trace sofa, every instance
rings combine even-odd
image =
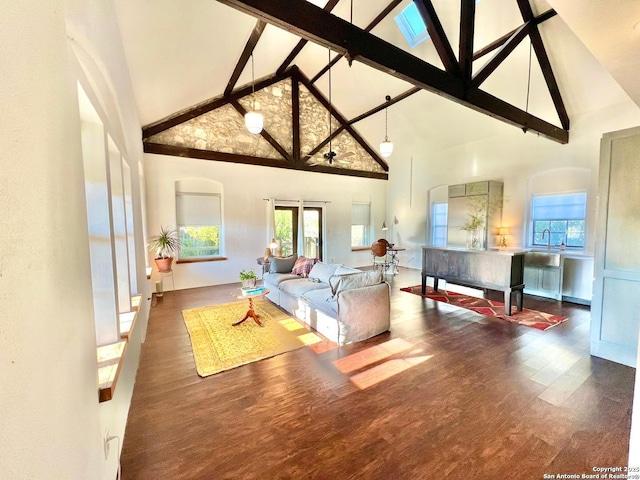
[[[306,259],[306,271],[292,267],[300,263],[300,259],[294,256],[285,258],[269,258],[270,271],[263,276],[264,286],[270,290],[266,296],[269,300],[290,313],[328,339],[341,345],[364,340],[389,330],[390,324],[390,287],[383,279],[382,273],[377,271],[363,271],[342,265],[317,262]]]

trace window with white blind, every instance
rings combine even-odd
[[[368,247],[370,243],[370,228],[371,208],[370,203],[352,203],[352,210],[351,235],[351,244],[352,248],[363,247]]]
[[[552,195],[536,195],[532,197],[531,209],[532,227],[531,242],[533,246],[558,246],[563,243],[568,247],[585,248],[585,224],[587,195],[584,191],[579,193]]]
[[[448,202],[432,202],[431,217],[431,226],[432,246],[438,246],[445,247],[447,243],[447,226]]]
[[[191,192],[176,191],[176,213],[178,230],[180,235],[181,249],[179,255],[179,259],[189,259],[212,258],[223,256],[223,247],[222,243],[223,231],[221,200],[221,193]]]

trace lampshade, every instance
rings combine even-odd
[[[383,221],[382,228],[380,229],[384,230],[387,230],[386,221]]]
[[[248,131],[253,134],[258,134],[263,130],[264,119],[263,115],[259,113],[254,111],[250,111],[245,114],[245,125]]]
[[[271,248],[277,248],[278,246],[278,245],[275,239],[273,237],[272,240],[269,246]]]
[[[499,235],[509,235],[509,229],[505,227],[500,227],[499,230]]]
[[[380,143],[380,145],[379,149],[382,156],[382,157],[387,158],[392,154],[393,150],[393,144],[391,141],[390,142],[386,136],[384,141]]]

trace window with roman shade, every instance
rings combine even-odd
[[[533,195],[531,204],[532,226],[532,246],[558,246],[563,243],[568,247],[585,248],[585,226],[587,194],[583,192],[578,193],[551,195]]]
[[[180,237],[181,247],[179,258],[184,259],[215,258],[223,255],[221,238],[223,225],[222,218],[221,193],[176,191],[176,213],[177,225]]]
[[[358,203],[354,202],[352,205],[351,239],[351,247],[367,247],[370,243],[370,229],[371,207],[370,203]]]

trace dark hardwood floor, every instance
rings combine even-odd
[[[163,479],[541,479],[545,475],[594,473],[592,468],[627,465],[634,369],[589,356],[589,308],[525,295],[525,307],[568,316],[570,320],[545,332],[503,321],[403,292],[399,288],[420,283],[419,271],[403,269],[392,279],[392,331],[360,343],[317,353],[307,347],[205,378],[196,373],[190,342],[181,314],[182,309],[229,302],[238,284],[164,293],[163,299],[154,299],[121,454],[124,480]]]

